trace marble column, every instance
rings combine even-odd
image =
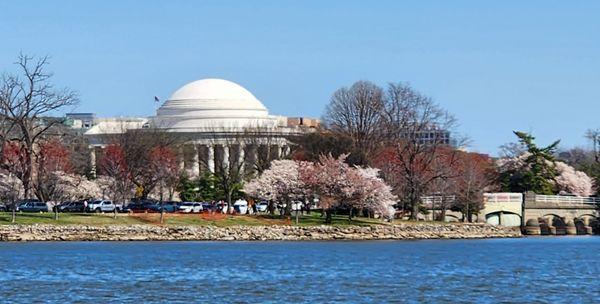
[[[291,150],[289,145],[284,145],[283,148],[283,157],[287,157],[290,153],[290,149]]]
[[[240,175],[243,175],[245,163],[245,155],[244,146],[243,144],[239,144],[238,147],[238,153],[237,164],[235,164],[239,166],[239,169]]]
[[[178,164],[180,172],[183,172],[185,169],[185,155],[183,147],[180,147],[178,150],[178,156],[177,154]]]
[[[279,145],[275,145],[274,150],[274,158],[276,159],[280,159],[281,157],[281,146],[278,144]]]
[[[231,148],[227,145],[222,145],[223,149],[223,157],[222,162],[224,171],[229,169],[229,159],[230,153],[229,148]]]
[[[212,145],[208,145],[206,146],[207,150],[207,156],[206,163],[207,161],[208,170],[212,173],[216,172],[215,171],[215,157],[214,148]]]
[[[193,145],[192,165],[191,174],[192,177],[198,177],[200,174],[200,169],[199,154],[199,150],[197,146],[195,145]]]
[[[91,146],[90,149],[90,174],[92,177],[96,177],[97,172],[96,161],[96,150],[94,146]]]

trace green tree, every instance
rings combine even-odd
[[[177,190],[179,193],[179,198],[183,201],[195,201],[198,195],[198,186],[196,181],[190,179],[187,175],[183,175],[180,179],[180,181],[178,185]]]
[[[517,157],[522,159],[522,164],[515,168],[502,172],[501,177],[501,182],[505,191],[520,192],[532,191],[541,194],[554,194],[556,191],[554,181],[557,175],[556,169],[554,165],[555,160],[554,155],[560,141],[558,140],[545,147],[539,147],[534,143],[535,138],[530,134],[524,132],[514,131],[514,134],[519,138],[519,142],[526,147],[526,153]]]

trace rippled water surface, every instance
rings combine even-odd
[[[341,242],[128,242],[0,243],[0,301],[14,303],[64,303],[68,302],[91,303],[195,303],[411,303],[499,303],[527,302],[532,303],[598,303],[600,296],[600,237],[556,237],[542,238],[475,240]]]

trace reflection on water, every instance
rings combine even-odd
[[[595,303],[600,297],[600,237],[549,237],[537,238],[481,240],[338,242],[241,242],[230,243],[208,242],[94,242],[60,243],[0,243],[0,290],[3,301],[15,303],[47,302],[52,303],[76,302],[175,303],[203,302],[208,303],[381,303],[385,302],[408,303],[447,303],[468,302],[472,303],[525,302],[548,303]]]

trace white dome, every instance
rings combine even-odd
[[[187,84],[182,87],[173,93],[169,100],[165,105],[178,103],[178,104],[196,108],[217,109],[252,110],[267,111],[263,104],[250,92],[241,86],[231,81],[220,79],[202,79]]]
[[[169,99],[157,110],[157,114],[153,121],[157,127],[183,131],[196,131],[207,128],[239,128],[253,126],[263,127],[277,125],[276,120],[269,116],[267,108],[250,92],[241,86],[233,82],[221,79],[202,79],[187,84],[175,91]]]

